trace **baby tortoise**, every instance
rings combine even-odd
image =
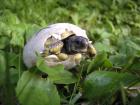
[[[61,38],[63,39],[59,40],[56,39],[52,36],[47,39],[45,43],[45,49],[43,53],[43,56],[46,57],[53,54],[57,56],[60,61],[64,61],[64,60],[68,59],[69,55],[75,55],[73,56],[72,57],[76,58],[77,61],[81,61],[82,57],[82,54],[87,54],[88,57],[92,57],[96,55],[96,51],[94,47],[93,47],[91,43],[89,43],[88,39],[84,37],[80,36],[77,36],[74,32],[70,31],[69,32],[66,28],[65,31],[61,34]]]
[[[68,23],[55,23],[57,24],[50,25],[46,28],[42,29],[31,38],[27,43],[24,48],[23,54],[23,58],[25,65],[29,68],[35,65],[36,63],[37,57],[36,53],[40,53],[44,58],[47,65],[50,66],[54,66],[60,64],[64,65],[65,68],[68,69],[72,68],[79,64],[82,58],[84,58],[83,59],[88,57],[91,58],[95,56],[96,54],[96,50],[93,46],[91,41],[88,38],[86,34],[86,31],[75,25]]]

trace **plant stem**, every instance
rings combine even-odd
[[[72,103],[72,98],[73,98],[75,93],[76,93],[77,88],[79,85],[81,76],[83,71],[83,67],[84,66],[83,64],[81,68],[82,68],[80,71],[79,76],[77,83],[76,82],[71,96],[69,101],[69,105],[73,105],[75,103]]]
[[[23,49],[19,48],[19,53],[18,66],[18,75],[20,79],[21,73],[21,60],[22,50]]]
[[[4,97],[5,101],[5,105],[14,105],[13,97],[14,99],[13,95],[14,97],[13,93],[13,89],[12,91],[13,87],[11,84],[10,77],[10,73],[9,69],[10,71],[9,63],[9,59],[7,58],[9,58],[7,53],[5,51],[5,57],[6,63],[5,61],[6,65],[5,76],[5,99]]]

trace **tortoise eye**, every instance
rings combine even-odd
[[[75,44],[80,44],[78,45],[82,44],[82,39],[81,38],[77,38],[75,42],[77,43]]]
[[[80,44],[81,42],[81,40],[76,40],[76,44]]]

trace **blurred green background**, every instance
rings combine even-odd
[[[17,82],[21,76],[23,71],[27,69],[24,65],[22,59],[22,52],[24,45],[29,38],[36,32],[40,29],[54,23],[65,22],[71,23],[77,25],[86,30],[89,37],[93,42],[93,44],[97,50],[98,54],[94,60],[88,61],[84,67],[85,71],[87,71],[87,75],[95,71],[108,71],[119,72],[123,74],[129,73],[136,77],[140,78],[140,0],[0,0],[0,105],[15,105],[17,102],[18,104],[15,93],[15,89]],[[110,105],[127,105],[131,100],[123,96],[121,100],[123,103],[119,104],[120,100],[114,104],[115,102],[111,100]],[[91,96],[87,92],[86,96],[90,99],[92,97],[95,99],[96,96]],[[103,99],[101,102],[95,102],[95,105],[102,103]],[[114,100],[118,100],[115,96]],[[109,74],[110,76],[115,74]],[[108,90],[111,88],[107,88]],[[117,80],[121,81],[120,79]],[[129,78],[126,79],[129,80]]]

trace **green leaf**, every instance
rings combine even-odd
[[[104,64],[107,59],[107,54],[104,52],[100,53],[95,57],[96,58],[92,60],[89,65],[87,69],[87,71],[88,73],[93,71],[94,70],[98,69],[99,68]]]
[[[115,55],[110,56],[110,58],[109,58],[112,63],[113,64],[115,65],[113,66],[120,67],[128,67],[132,65],[134,58],[134,56],[132,55],[119,54]]]
[[[1,64],[0,68],[0,72],[4,72],[6,68],[6,64],[5,55],[3,51],[0,51],[0,66]]]
[[[3,11],[3,15],[1,16],[0,21],[2,21],[6,23],[7,24],[13,24],[11,25],[18,24],[20,22],[16,14],[13,13],[9,10],[7,9]]]
[[[101,34],[101,36],[103,39],[108,38],[112,35],[111,34],[104,30]]]
[[[44,59],[45,58],[39,57],[38,56],[37,63],[36,64],[40,71],[41,70],[43,72],[48,74],[49,75],[54,75],[58,73],[59,71],[63,71],[64,70],[64,66],[63,65],[59,65],[52,67],[48,67]],[[57,70],[56,71],[56,69],[57,69]]]
[[[48,78],[47,80],[42,78],[36,74],[34,73],[28,72],[30,71],[25,71],[22,75],[18,82],[16,89],[16,94],[19,100],[22,105],[60,105],[60,98],[57,91],[56,87]]]
[[[0,85],[1,87],[4,83],[5,79],[5,74],[6,66],[6,62],[4,52],[1,52],[0,50]]]
[[[12,67],[18,68],[19,64],[20,60],[19,62],[19,57],[21,57],[20,54],[13,53],[9,52],[11,53],[7,53],[9,61],[8,60],[9,65],[8,63],[9,66],[14,66]]]
[[[54,82],[54,83],[61,84],[68,84],[75,83],[77,80],[77,78],[70,72],[66,70],[64,70],[64,66],[63,65],[59,65],[52,67],[48,67],[46,64],[44,59],[40,57],[39,58],[37,61],[37,64],[36,64],[39,70],[43,72],[48,74],[48,78]]]
[[[131,47],[136,50],[139,50],[140,52],[140,46],[134,42],[133,41],[129,41],[129,43],[127,45]]]
[[[23,35],[17,32],[13,32],[12,34],[12,38],[10,42],[12,45],[21,47],[22,49],[24,45],[24,39]]]
[[[0,49],[4,49],[9,43],[9,38],[4,36],[3,36],[1,37],[0,38]]]
[[[28,41],[34,34],[40,30],[40,27],[38,25],[34,24],[26,24],[26,30],[25,39]]]
[[[78,25],[79,21],[79,15],[77,14],[72,14],[71,16],[72,20],[74,23],[74,24]]]
[[[113,65],[112,63],[109,59],[105,59],[104,63],[104,67],[110,68],[114,66]]]
[[[95,43],[95,49],[96,47],[97,51],[102,52],[104,51],[105,52],[110,52],[111,50],[110,46],[108,45],[106,45],[100,42],[96,42],[98,43]]]
[[[115,55],[110,56],[110,58],[109,58],[112,63],[116,66],[123,66],[127,63],[128,59],[127,61],[127,56],[122,54],[119,54]]]
[[[94,72],[93,72],[87,76],[84,82],[83,89],[85,97],[91,100],[98,100],[102,99],[106,97],[107,98],[111,97],[117,90],[121,88],[122,85],[120,84],[123,84],[123,86],[126,86],[131,84],[139,80],[140,78],[139,78],[134,75],[127,73],[121,73],[105,71],[96,71]]]
[[[137,62],[135,62],[132,64],[130,69],[133,71],[134,70],[138,70],[137,73],[139,71],[140,73],[140,68],[139,70],[140,66],[140,64],[137,60]]]
[[[9,72],[10,76],[9,74],[10,81],[12,84],[16,84],[18,79],[19,79],[19,73],[18,68],[19,60],[17,60],[18,56],[17,58],[18,55],[13,53],[8,53],[0,51],[0,85],[4,83],[5,82],[6,74],[5,76],[6,70],[7,69],[9,69]],[[7,67],[8,66],[10,67]]]
[[[140,103],[140,93],[138,96],[133,99],[131,103],[127,104],[130,105],[139,105]]]

